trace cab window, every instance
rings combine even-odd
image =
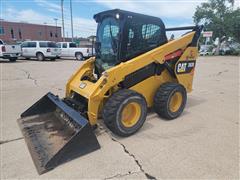
[[[155,41],[154,38],[157,38],[160,34],[160,27],[156,25],[152,24],[144,24],[142,27],[142,37],[143,39],[148,41],[152,40],[154,44]]]
[[[67,43],[63,43],[62,46],[62,48],[67,48]]]
[[[72,48],[76,48],[78,46],[74,43],[69,43],[69,47]]]

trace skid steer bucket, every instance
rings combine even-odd
[[[51,93],[48,93],[32,106],[22,114],[20,119],[18,119],[18,123],[21,129],[27,145],[35,165],[37,169],[39,174],[46,172],[60,164],[70,160],[74,158],[91,152],[100,148],[100,146],[94,133],[87,119],[80,115],[80,113],[76,111],[72,108],[64,103],[61,99]]]

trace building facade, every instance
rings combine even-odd
[[[33,24],[21,22],[16,22],[0,21],[0,39],[7,43],[12,43],[19,42],[27,40],[34,40],[53,41],[58,42],[62,41],[61,27],[51,26],[46,24],[42,25],[38,24]]]

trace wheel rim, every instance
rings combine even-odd
[[[129,128],[132,127],[137,124],[138,120],[140,119],[141,113],[141,108],[139,104],[134,102],[128,104],[123,108],[122,112],[121,121],[124,126]]]
[[[38,60],[42,61],[43,59],[43,57],[40,53],[38,56]]]
[[[181,93],[179,92],[175,92],[171,97],[170,101],[169,106],[171,112],[175,112],[178,111],[182,104],[183,98]]]
[[[78,60],[82,60],[82,55],[80,54],[78,54],[77,57]]]

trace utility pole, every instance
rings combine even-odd
[[[63,32],[62,30],[63,36],[63,40],[65,43],[65,35],[64,22],[64,17],[63,8],[64,10],[63,5],[63,1],[65,0],[61,0],[61,5],[62,19],[62,26]]]
[[[57,27],[57,23],[58,19],[56,18],[54,18],[55,22],[56,32],[55,34],[55,38],[58,38]]]
[[[72,11],[72,0],[70,0],[70,6],[71,20],[71,24],[72,38],[72,43],[73,41],[73,36],[74,38],[73,31],[73,24]]]

